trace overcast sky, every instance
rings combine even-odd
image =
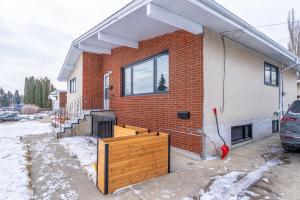
[[[65,0],[0,0],[0,85],[6,90],[13,90],[17,89],[23,92],[24,77],[29,76],[41,77],[48,76],[58,89],[65,89],[65,83],[60,83],[56,80],[60,69],[72,41],[83,33],[97,24],[110,15],[131,1],[129,0],[112,0],[108,1],[98,0],[87,0],[83,1]],[[257,26],[281,23],[285,23],[287,19],[287,14],[290,9],[294,7],[298,18],[300,18],[300,5],[299,0],[245,0],[241,1],[233,0],[216,0],[222,5],[252,25]],[[279,43],[286,46],[288,39],[287,24],[258,28]]]

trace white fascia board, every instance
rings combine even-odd
[[[227,10],[223,8],[223,7],[212,1],[204,1],[205,3],[202,2],[198,0],[187,0],[190,2],[200,7],[210,13],[221,19],[234,26],[238,29],[253,37],[257,40],[260,41],[288,58],[295,61],[296,57],[296,56],[274,41],[260,32],[254,29],[250,29],[251,26]]]
[[[170,11],[166,10],[166,9],[152,3],[148,3],[150,4],[147,4],[147,16],[159,21],[181,29],[185,30],[194,34],[202,34],[203,32],[203,27],[202,25],[197,23],[182,16]]]
[[[64,68],[66,70],[73,70],[74,68],[74,66],[70,65],[65,65]]]
[[[103,41],[110,43],[128,47],[135,48],[137,49],[138,47],[139,46],[137,41],[130,40],[126,39],[120,37],[105,33],[101,32],[98,32],[98,40]]]
[[[79,43],[79,49],[83,51],[92,53],[101,54],[111,54],[111,50],[109,49],[97,46],[84,44],[83,43]]]

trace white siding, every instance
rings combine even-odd
[[[83,55],[81,54],[77,62],[76,63],[74,70],[73,70],[68,79],[67,85],[67,105],[69,105],[74,102],[81,98],[82,98],[82,88],[83,70]],[[70,80],[74,79],[72,78],[76,78],[76,92],[74,93],[70,93]]]

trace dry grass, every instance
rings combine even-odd
[[[38,107],[34,105],[26,104],[28,105],[24,105],[21,110],[21,114],[34,114],[39,112],[39,107]]]

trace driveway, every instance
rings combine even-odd
[[[298,194],[298,190],[300,183],[300,154],[294,153],[285,153],[281,147],[278,134],[260,141],[251,143],[245,146],[232,150],[229,156],[224,160],[205,160],[201,161],[188,158],[177,151],[172,150],[171,155],[172,162],[171,167],[172,172],[168,175],[160,177],[141,183],[122,189],[112,194],[104,196],[97,189],[94,184],[83,171],[76,156],[72,156],[66,152],[60,142],[49,134],[43,135],[36,135],[23,138],[30,148],[32,163],[32,182],[34,197],[38,199],[152,199],[212,199],[219,199],[219,197],[230,197],[227,199],[299,199]]]

